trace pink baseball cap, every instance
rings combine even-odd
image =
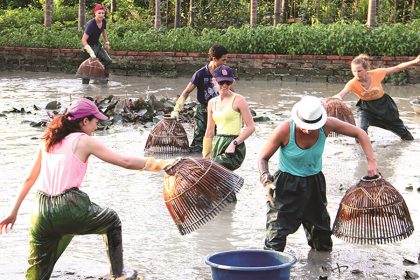
[[[70,106],[67,111],[69,121],[70,120],[75,120],[94,115],[93,116],[100,120],[107,120],[108,118],[107,116],[100,112],[95,103],[92,101],[86,98],[81,98],[74,102],[70,105]]]

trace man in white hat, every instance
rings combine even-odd
[[[332,251],[330,217],[327,210],[326,187],[325,179],[322,170],[322,156],[327,135],[332,131],[358,139],[368,161],[368,175],[373,177],[378,171],[377,162],[368,136],[362,129],[332,117],[327,117],[327,113],[318,98],[311,96],[305,96],[293,106],[290,119],[279,124],[264,147],[258,162],[261,182],[264,186],[267,199],[267,216],[265,248],[278,251],[284,251],[287,235],[294,233],[302,223],[306,233],[308,244],[311,248],[320,251]],[[279,148],[279,170],[272,176],[269,171],[268,162],[271,157]]]

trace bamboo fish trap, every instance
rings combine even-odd
[[[213,161],[205,159],[179,158],[175,163],[165,170],[167,174],[164,179],[164,190],[163,195],[166,206],[181,235],[185,235],[194,231],[217,215],[228,203],[228,198],[232,195],[238,193],[244,182],[243,178]]]
[[[351,124],[355,126],[355,120],[353,115],[351,111],[344,102],[337,98],[329,97],[331,98],[326,98],[322,100],[322,102],[326,111],[327,111],[327,115],[330,117],[334,117]],[[330,136],[334,137],[338,137],[338,134],[336,132],[332,132],[331,131]]]
[[[154,126],[149,135],[144,148],[145,152],[154,153],[163,153],[167,154],[180,153],[189,153],[189,144],[187,135],[185,130],[181,123],[180,123],[174,118],[169,117],[165,117],[161,120]]]
[[[105,74],[105,69],[101,62],[97,59],[88,58],[83,62],[82,62],[77,71],[76,76],[77,77],[84,79],[89,79],[102,80],[106,79]]]
[[[341,201],[335,220],[333,227],[333,234],[337,237],[351,243],[368,244],[382,244],[395,242],[407,238],[414,232],[414,226],[409,211],[403,198],[399,192],[388,182],[378,175],[373,177],[364,177],[354,186],[348,189]]]

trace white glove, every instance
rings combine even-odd
[[[179,112],[177,111],[172,111],[171,114],[171,118],[174,118],[178,120],[179,118]]]
[[[88,54],[89,54],[91,58],[96,58],[96,56],[93,50],[89,44],[88,44],[84,46],[84,48]]]

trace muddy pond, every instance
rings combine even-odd
[[[104,163],[92,157],[82,189],[98,204],[112,208],[118,212],[123,224],[124,255],[126,266],[137,269],[147,280],[211,280],[210,268],[204,262],[206,255],[216,252],[237,249],[262,249],[265,232],[265,200],[258,176],[257,161],[260,152],[271,132],[281,120],[288,118],[291,106],[305,94],[326,97],[339,93],[344,84],[304,83],[251,80],[238,80],[236,87],[237,92],[247,97],[250,105],[259,115],[269,117],[269,121],[256,123],[256,132],[246,141],[247,155],[244,163],[236,172],[245,179],[245,184],[237,196],[238,201],[224,209],[216,218],[195,232],[182,237],[170,217],[162,198],[163,174],[127,170]],[[404,279],[407,270],[420,275],[420,266],[417,261],[420,251],[420,163],[420,115],[416,115],[410,107],[409,101],[420,94],[420,85],[400,86],[385,85],[385,89],[396,101],[402,118],[416,139],[410,142],[403,142],[393,133],[377,128],[370,128],[369,132],[382,174],[402,195],[410,211],[415,230],[410,237],[397,243],[382,245],[359,245],[348,243],[333,237],[334,247],[331,253],[312,252],[308,245],[302,228],[289,237],[285,251],[296,256],[298,261],[291,271],[291,279],[319,279],[320,275],[331,279]],[[99,96],[103,98],[111,94],[123,98],[136,98],[150,94],[173,97],[179,95],[188,82],[188,78],[170,79],[114,76],[108,85],[84,85],[72,75],[44,73],[16,72],[0,72],[0,113],[15,108],[32,109],[34,104],[44,109],[48,102],[56,100],[66,107],[75,99],[82,96]],[[0,117],[0,217],[6,215],[10,209],[24,177],[34,156],[43,129],[31,127],[25,120],[40,119],[43,110],[28,114],[7,113]],[[344,191],[366,174],[366,161],[360,148],[352,138],[328,138],[323,158],[324,166],[323,170],[327,183],[328,209],[333,222]],[[52,279],[98,279],[107,274],[108,268],[102,238],[96,235],[75,237],[56,265]],[[35,192],[35,186],[22,205],[13,232],[0,237],[0,279],[24,279],[27,265],[29,219]],[[150,128],[140,124],[121,123],[111,126],[109,130],[95,132],[95,137],[116,151],[141,157]],[[356,97],[348,95],[345,100],[355,114]],[[192,128],[190,124],[184,124],[190,139],[192,141]],[[270,162],[271,171],[277,166],[275,154]],[[414,264],[405,263],[403,258],[414,259]]]

